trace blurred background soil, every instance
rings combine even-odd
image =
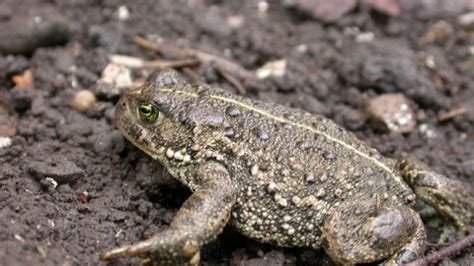
[[[114,104],[125,91],[142,83],[154,66],[175,65],[191,81],[200,81],[251,97],[284,104],[327,116],[351,131],[387,156],[398,158],[409,157],[425,162],[437,171],[472,185],[474,175],[474,2],[469,0],[345,0],[331,1],[309,0],[258,1],[204,0],[159,1],[65,0],[1,0],[0,5],[0,265],[96,265],[101,252],[111,248],[145,239],[168,225],[181,204],[190,192],[168,176],[162,168],[125,140],[113,124]],[[334,265],[323,252],[306,249],[284,249],[258,243],[240,236],[229,227],[219,238],[204,248],[202,259],[203,265]],[[421,204],[419,208],[427,224],[430,242],[428,252],[441,248],[436,243],[439,221],[431,218],[432,211]],[[442,261],[442,265],[473,265],[474,261],[472,247],[456,257]],[[196,59],[166,51],[166,47],[202,55]],[[140,261],[132,259],[109,263],[113,265],[136,265]],[[238,69],[222,67],[221,62],[234,64]],[[145,48],[146,44],[159,44],[155,47]]]

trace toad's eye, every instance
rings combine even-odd
[[[152,123],[156,121],[159,115],[159,113],[157,109],[151,104],[146,102],[140,102],[138,106],[138,111],[140,118],[143,122],[150,123]]]

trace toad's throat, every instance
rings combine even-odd
[[[214,100],[229,103],[236,106],[258,113],[261,115],[282,123],[286,123],[301,129],[307,130],[318,135],[322,136],[328,140],[337,143],[346,149],[362,157],[371,162],[378,167],[382,169],[391,175],[396,182],[405,187],[406,185],[403,181],[400,176],[394,173],[387,165],[373,157],[353,147],[349,144],[339,139],[324,132],[318,130],[313,127],[303,123],[295,122],[289,120],[283,117],[276,116],[264,110],[259,109],[252,106],[231,98],[226,97],[216,94],[211,94],[209,97]],[[160,89],[159,92],[183,94],[190,97],[197,98],[200,96],[194,93],[179,90],[169,89]]]

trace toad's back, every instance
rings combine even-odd
[[[306,246],[319,247],[321,243],[321,228],[326,218],[334,208],[346,201],[371,198],[382,203],[389,202],[396,205],[409,203],[409,199],[413,200],[413,193],[394,169],[393,163],[327,118],[279,105],[262,102],[236,96],[218,89],[189,86],[172,91],[162,91],[175,103],[186,107],[185,112],[199,115],[204,125],[212,123],[212,131],[195,138],[196,144],[207,147],[206,152],[194,154],[196,160],[208,160],[210,156],[217,159],[227,167],[239,192],[238,200],[232,211],[232,223],[243,234],[261,241],[274,243],[283,246]]]

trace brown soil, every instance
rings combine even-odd
[[[112,122],[114,107],[120,93],[99,93],[95,85],[108,61],[107,55],[111,53],[126,54],[150,60],[159,58],[158,54],[143,50],[132,42],[135,35],[165,39],[168,43],[188,46],[227,58],[252,71],[272,60],[287,59],[286,75],[282,78],[272,77],[261,84],[243,83],[249,97],[286,104],[330,117],[388,156],[397,158],[409,156],[425,162],[441,173],[471,184],[474,174],[474,32],[458,25],[457,18],[462,12],[442,9],[402,9],[400,16],[395,18],[360,7],[331,24],[323,24],[300,11],[286,8],[278,1],[271,1],[267,12],[259,12],[255,1],[159,1],[59,0],[30,1],[4,0],[0,5],[0,28],[14,17],[31,16],[41,8],[63,17],[70,30],[68,40],[56,40],[57,46],[36,48],[21,55],[0,55],[0,134],[11,136],[13,145],[0,149],[0,265],[97,265],[100,253],[114,247],[141,240],[166,227],[190,192],[168,177],[164,170],[123,138]],[[205,247],[202,257],[203,265],[260,265],[264,264],[333,265],[324,252],[304,249],[282,249],[248,240],[227,227],[218,239]],[[409,133],[383,133],[370,123],[365,112],[368,99],[387,92],[400,92],[412,100],[417,127]],[[71,104],[75,91],[91,89],[99,99],[99,104],[84,114],[72,109]],[[217,71],[213,64],[203,64],[193,69],[205,82],[236,91]],[[33,88],[22,88],[12,82],[12,77],[26,70],[31,69],[34,81]],[[441,31],[434,40],[421,38],[439,20],[444,20],[453,28]],[[450,260],[463,265],[474,264],[473,248]],[[375,38],[369,42],[355,41],[356,27],[362,32],[372,32]],[[243,26],[234,30],[226,22],[228,17],[240,15],[244,20]],[[116,17],[120,5],[126,5],[131,16],[122,22]],[[439,115],[462,107],[464,112],[439,122]],[[143,80],[150,70],[137,69],[132,72],[134,80]],[[114,261],[112,265],[137,265],[138,259]],[[429,226],[430,240],[434,241],[437,231]],[[441,246],[430,245],[429,252]],[[14,27],[1,31],[16,32]]]

